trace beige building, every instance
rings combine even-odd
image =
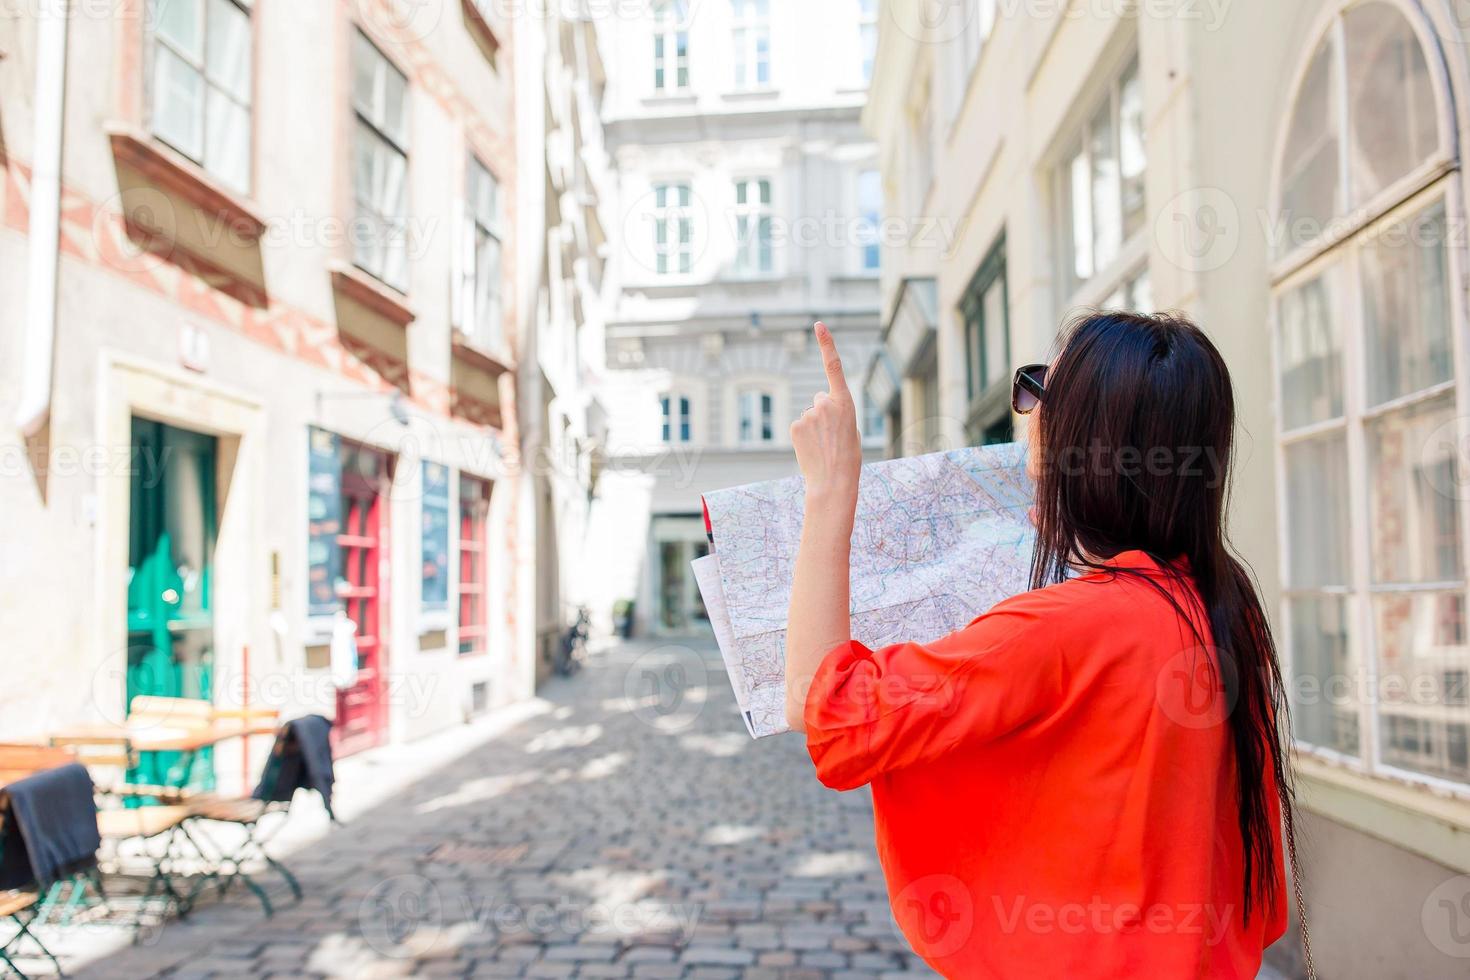
[[[35,3],[0,21],[0,103],[5,191],[0,197],[0,277],[10,301],[0,335],[0,506],[7,516],[0,573],[0,628],[7,637],[0,735],[33,737],[70,722],[121,719],[133,694],[174,694],[334,715],[339,752],[415,736],[532,691],[534,498],[520,462],[515,376],[527,308],[517,249],[514,32],[489,2],[283,4],[258,0],[126,1],[103,5]]]
[[[608,83],[600,36],[605,27],[580,2],[533,5],[519,22],[517,50],[532,75],[519,89],[523,95],[516,122],[527,173],[538,173],[538,179],[523,181],[519,233],[533,252],[526,261],[531,275],[529,349],[522,352],[521,399],[527,410],[520,432],[536,494],[535,623],[540,675],[549,669],[563,635],[594,587],[586,546],[591,510],[604,460],[607,431],[606,413],[596,393],[606,376],[604,319],[611,248],[608,211],[613,194],[611,163],[603,142],[602,114]]]
[[[864,123],[878,141],[884,181],[883,348],[864,378],[870,397],[889,414],[892,453],[1009,437],[1008,378],[1015,365],[1049,357],[1059,324],[1077,308],[1183,309],[1204,323],[1233,366],[1241,421],[1232,537],[1261,580],[1289,669],[1301,804],[1305,892],[1319,975],[1332,978],[1463,977],[1470,959],[1470,700],[1465,608],[1470,523],[1464,515],[1470,324],[1466,324],[1465,175],[1460,155],[1470,121],[1470,22],[1453,2],[1394,0],[1136,4],[889,1],[881,10],[876,71]],[[1271,953],[1283,971],[1300,969],[1294,937]]]

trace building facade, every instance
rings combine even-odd
[[[617,174],[607,351],[608,454],[594,514],[590,553],[601,557],[594,608],[600,613],[631,603],[639,631],[675,634],[708,628],[688,563],[708,549],[701,513],[701,492],[796,473],[787,433],[792,419],[826,383],[811,332],[814,320],[825,319],[852,365],[864,364],[877,338],[877,178],[875,150],[859,126],[875,22],[872,5],[855,0],[786,3],[751,0],[687,3],[672,0],[640,6],[636,15],[607,18],[610,85],[604,112],[607,146]],[[809,41],[822,35],[822,54],[814,58]],[[873,429],[875,454],[883,436]]]
[[[517,51],[536,73],[520,88],[525,93],[518,116],[522,150],[529,159],[523,173],[538,173],[538,179],[522,182],[523,212],[520,233],[536,249],[529,259],[533,324],[522,360],[521,396],[525,409],[521,431],[536,499],[535,628],[539,673],[544,676],[578,607],[588,604],[590,573],[586,549],[592,504],[603,464],[607,415],[597,395],[604,378],[607,268],[612,249],[608,231],[614,180],[603,138],[602,115],[608,81],[602,58],[601,21],[586,3],[545,4],[538,17],[524,17]]]
[[[1090,307],[1185,310],[1207,328],[1233,369],[1240,428],[1231,535],[1260,580],[1288,671],[1297,761],[1303,884],[1318,973],[1323,977],[1460,977],[1470,950],[1470,782],[1466,562],[1470,525],[1464,518],[1467,344],[1463,146],[1470,98],[1470,24],[1456,5],[1438,0],[1305,0],[1293,3],[1008,5],[991,0],[944,4],[898,0],[885,4],[867,124],[880,145],[887,224],[883,243],[884,347],[869,365],[865,385],[902,434],[891,452],[984,441],[1017,429],[1002,395],[1014,366],[1051,357],[1060,323]],[[1302,969],[1294,933],[1270,952],[1280,969]]]
[[[517,255],[514,23],[497,20],[493,4],[368,0],[300,5],[268,0],[127,1],[101,6],[39,3],[0,24],[5,195],[0,200],[0,272],[12,301],[0,339],[0,431],[6,463],[0,499],[8,518],[0,574],[9,677],[0,724],[8,738],[86,720],[121,720],[135,694],[179,695],[332,715],[341,753],[421,734],[531,690],[534,663],[516,633],[530,621],[531,495],[520,461],[515,373],[525,311]]]

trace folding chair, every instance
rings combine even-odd
[[[303,895],[299,882],[286,866],[271,856],[264,848],[274,834],[262,834],[261,823],[270,814],[281,814],[283,818],[274,829],[279,830],[292,803],[296,787],[305,785],[303,752],[297,741],[297,726],[305,720],[299,719],[280,727],[260,782],[251,796],[238,798],[199,797],[191,800],[188,825],[197,827],[200,837],[209,842],[217,863],[196,886],[192,895],[196,895],[213,879],[221,896],[237,881],[243,883],[259,900],[268,917],[274,910],[267,891],[246,869],[247,862],[258,861],[277,873],[286,883],[295,901],[300,901]],[[234,849],[224,847],[198,824],[202,822],[236,825],[244,836]],[[330,816],[330,800],[324,800]]]
[[[116,848],[129,840],[142,843],[142,853],[150,868],[150,874],[139,903],[141,931],[141,910],[157,895],[170,902],[181,917],[186,916],[190,908],[190,900],[175,885],[176,865],[185,855],[183,850],[185,843],[199,854],[203,853],[183,825],[191,810],[186,804],[129,808],[102,809],[97,812],[98,827],[102,840]],[[164,842],[162,852],[155,855],[150,849],[150,843],[160,839]]]
[[[8,918],[14,923],[16,930],[9,940],[0,947],[0,959],[10,971],[23,980],[27,980],[27,975],[19,969],[13,957],[19,955],[18,949],[22,940],[28,939],[53,965],[58,976],[65,975],[59,960],[31,930],[31,926],[38,914],[39,896],[36,892],[13,890],[0,892],[0,918]]]

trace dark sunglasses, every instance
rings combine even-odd
[[[1018,414],[1025,415],[1031,413],[1044,399],[1046,393],[1045,382],[1048,369],[1047,364],[1029,364],[1021,367],[1016,371],[1013,382],[1012,399],[1012,408]]]

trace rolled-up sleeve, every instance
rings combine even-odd
[[[833,789],[851,789],[865,784],[881,774],[935,758],[962,746],[997,738],[1044,717],[1062,703],[1066,671],[1050,629],[1046,628],[1045,604],[1031,599],[1032,593],[1003,602],[964,628],[929,644],[902,643],[873,650],[854,640],[832,649],[819,666],[804,702],[808,749],[822,782]]]

